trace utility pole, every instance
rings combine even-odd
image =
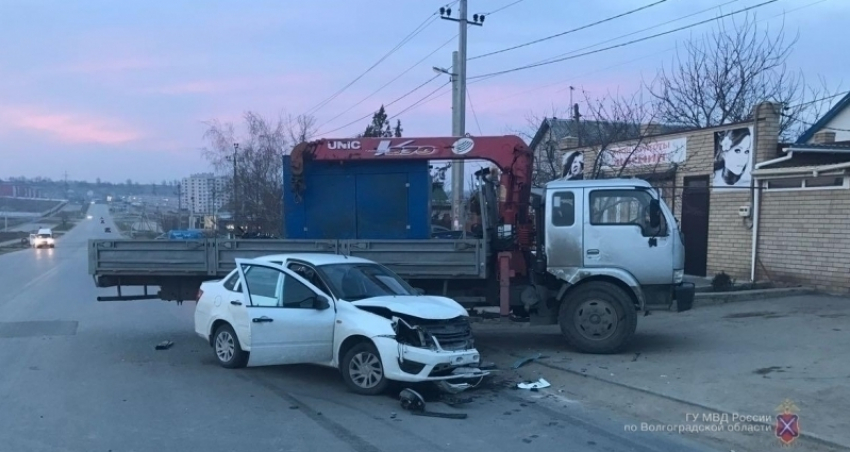
[[[466,103],[467,29],[469,25],[482,26],[486,16],[482,14],[474,14],[471,22],[467,20],[468,10],[468,0],[459,0],[458,18],[451,17],[451,7],[441,7],[439,11],[442,19],[458,22],[459,26],[459,50],[453,53],[453,70],[450,74],[448,71],[435,68],[436,71],[447,73],[452,76],[452,89],[453,95],[452,102],[453,118],[452,134],[456,137],[465,136],[465,109]],[[451,191],[452,197],[452,229],[461,231],[465,225],[461,225],[465,172],[463,160],[454,160],[452,164],[452,185]]]
[[[237,195],[237,161],[239,145],[238,143],[234,143],[234,152],[231,159],[233,166],[233,181],[232,179],[233,191],[232,195],[233,197],[233,210],[232,215],[235,228],[238,228],[238,213],[239,207]]]

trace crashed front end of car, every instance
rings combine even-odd
[[[456,385],[451,389],[462,390],[470,386],[466,380],[475,380],[479,381],[490,373],[479,369],[480,353],[475,349],[471,325],[468,316],[463,315],[448,319],[426,319],[395,313],[388,315],[395,333],[394,337],[384,336],[373,338],[384,360],[385,371],[390,379],[399,381],[418,382],[430,381],[443,382],[447,385]]]

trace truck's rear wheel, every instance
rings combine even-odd
[[[611,283],[599,281],[585,283],[570,293],[561,305],[559,312],[559,323],[562,333],[570,344],[583,353],[604,354],[616,353],[626,345],[636,330],[637,312],[631,297],[621,288]]]

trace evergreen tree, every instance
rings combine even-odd
[[[383,104],[378,111],[374,114],[370,123],[366,128],[364,133],[359,136],[362,137],[401,137],[402,130],[400,120],[397,120],[396,126],[392,127]]]

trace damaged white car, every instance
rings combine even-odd
[[[434,381],[447,390],[459,391],[469,386],[466,381],[482,379],[488,372],[478,369],[480,356],[474,345],[468,314],[462,306],[448,298],[421,294],[392,271],[381,265],[365,259],[340,255],[304,253],[266,256],[255,259],[236,259],[236,269],[222,280],[204,282],[199,290],[195,315],[195,332],[211,345],[220,364],[228,368],[303,363],[314,363],[338,368],[350,389],[361,394],[371,395],[383,392],[391,381],[417,382]]]

